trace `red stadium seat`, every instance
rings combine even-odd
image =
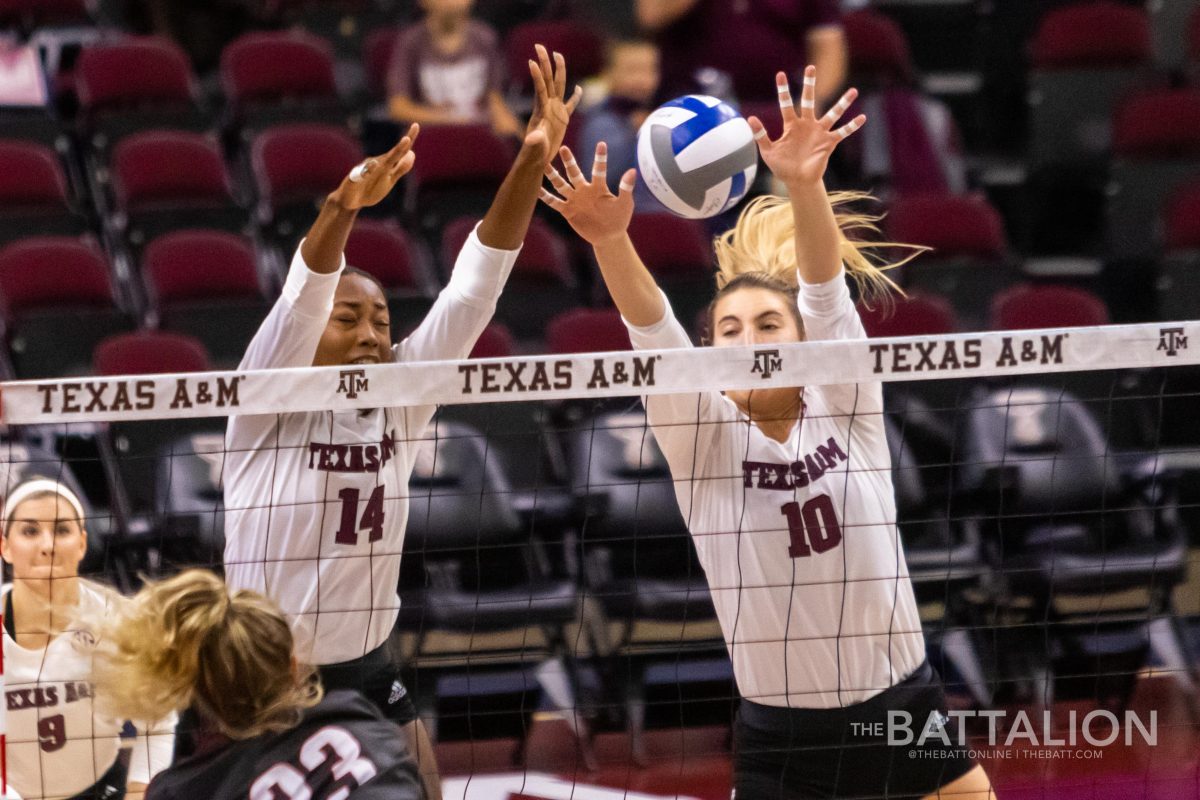
[[[546,344],[551,354],[562,354],[619,351],[632,349],[628,333],[619,313],[614,309],[598,309],[578,308],[559,315],[552,319],[546,329]]]
[[[1177,189],[1200,175],[1200,89],[1153,89],[1131,95],[1120,105],[1114,120],[1114,159],[1110,171],[1107,216],[1107,231],[1110,257],[1119,262],[1144,261],[1158,256],[1159,226],[1166,200]]]
[[[106,138],[92,142],[101,147],[127,133],[152,126],[197,128],[208,123],[197,105],[196,83],[187,56],[179,46],[164,37],[131,37],[85,47],[76,62],[76,89],[82,113],[89,129],[94,133],[105,133]]]
[[[200,372],[212,369],[208,355],[202,343],[194,337],[161,331],[138,331],[108,338],[96,346],[93,362],[95,374],[103,376]]]
[[[1186,185],[1172,195],[1167,204],[1164,216],[1164,244],[1167,250],[1200,249],[1200,182],[1193,182]]]
[[[92,21],[88,3],[84,0],[0,0],[0,28],[18,28],[28,31],[45,26],[71,24],[90,24]]]
[[[946,195],[922,195],[898,198],[887,215],[886,224],[888,238],[894,241],[933,248],[935,255],[943,257],[1002,257],[1006,252],[1007,246],[1002,219],[997,211],[983,198]]]
[[[374,30],[366,37],[363,47],[363,67],[366,86],[370,96],[376,99],[383,99],[387,93],[387,79],[391,61],[399,35],[404,28],[392,26]]]
[[[891,309],[879,303],[869,308],[860,303],[858,311],[868,335],[872,337],[895,337],[941,335],[957,332],[960,327],[955,313],[947,298],[930,294],[914,293],[904,297],[897,297]]]
[[[434,126],[423,128],[419,143],[419,155],[412,171],[406,178],[405,209],[431,241],[438,241],[436,234],[447,221],[465,215],[482,216],[490,205],[496,190],[506,176],[512,160],[512,147],[510,143],[497,137],[488,126]]]
[[[422,262],[423,257],[417,246],[403,229],[391,222],[369,219],[359,219],[351,232],[344,251],[347,265],[367,272],[379,280],[385,289],[401,289],[408,290],[422,288],[425,266]]]
[[[1085,2],[1048,12],[1042,19],[1031,44],[1031,59],[1035,69],[1060,69],[1105,68],[1147,64],[1153,56],[1149,18],[1144,9],[1108,0]]]
[[[909,45],[903,30],[894,20],[884,14],[870,10],[861,10],[844,15],[842,21],[850,56],[850,72],[856,85],[866,82],[872,84],[907,83],[913,78],[913,67]]]
[[[967,327],[972,328],[985,322],[990,296],[1017,281],[1017,267],[1009,255],[1002,220],[998,212],[980,196],[915,195],[897,198],[885,221],[886,238],[891,241],[930,247],[932,252],[922,254],[904,267],[901,273],[904,286],[912,291],[923,291],[947,297]]]
[[[242,112],[252,105],[278,103],[286,101],[337,101],[337,95],[331,49],[324,40],[301,31],[253,32],[244,34],[226,46],[221,55],[221,80],[225,94],[235,111]]]
[[[31,235],[82,233],[85,221],[74,209],[68,183],[58,156],[51,148],[37,143],[0,139],[0,243]]]
[[[603,36],[588,27],[572,21],[557,21],[534,21],[518,25],[510,31],[506,39],[506,48],[511,84],[523,94],[532,94],[532,87],[528,64],[530,58],[536,59],[534,44],[543,44],[552,53],[557,51],[565,57],[569,72],[568,87],[578,83],[581,79],[597,75],[603,70],[605,57]]]
[[[556,314],[576,306],[579,302],[576,277],[570,267],[569,249],[564,241],[542,220],[536,217],[532,220],[505,291],[497,303],[496,318],[507,326],[521,339],[539,338],[544,334],[546,323]],[[448,276],[460,250],[478,221],[475,217],[464,217],[451,222],[442,231],[442,264]]]
[[[483,331],[470,353],[469,357],[473,359],[494,358],[506,358],[512,356],[515,351],[514,340],[512,334],[506,326],[501,323],[491,323]]]
[[[246,212],[235,201],[232,181],[217,141],[208,135],[181,131],[154,130],[131,134],[120,141],[113,149],[109,172],[115,207],[132,243],[140,244],[163,233],[183,227],[217,227],[228,230],[239,230],[246,222]]]
[[[994,298],[991,315],[991,329],[996,330],[1024,330],[1031,329],[1107,325],[1110,320],[1107,308],[1102,300],[1090,292],[1075,287],[1054,285],[1039,286],[1024,284],[1009,289]]]
[[[232,183],[217,141],[206,135],[180,131],[156,130],[130,135],[114,147],[111,163],[113,189],[119,210],[127,212],[156,207],[164,204],[174,206],[233,202]]]
[[[1186,88],[1182,89],[1152,89],[1139,92],[1128,97],[1117,109],[1114,120],[1113,139],[1114,154],[1120,157],[1135,158],[1176,158],[1200,155],[1200,89]]]
[[[260,292],[254,251],[250,242],[242,237],[224,232],[194,229],[177,231],[155,239],[145,249],[143,256],[143,273],[156,306],[160,310],[175,303],[223,298],[260,297]]]
[[[664,213],[634,214],[629,227],[629,235],[639,255],[649,270],[659,278],[695,277],[699,275],[707,279],[712,279],[714,260],[710,237],[703,223]]]
[[[132,327],[132,318],[116,306],[115,293],[107,260],[94,240],[52,236],[19,240],[0,250],[0,305],[3,309],[14,369],[19,377],[44,377],[85,374],[95,343],[106,336]]]
[[[259,197],[259,212],[261,219],[273,219],[276,236],[288,250],[302,231],[311,223],[317,202],[340,184],[352,168],[364,159],[361,143],[340,126],[311,123],[298,123],[266,129],[255,138],[252,145],[251,160]]]

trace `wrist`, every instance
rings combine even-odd
[[[343,187],[339,187],[338,189],[328,195],[325,200],[323,206],[323,210],[326,210],[338,216],[354,218],[358,211],[358,207],[352,206],[347,202],[343,193]]]
[[[595,252],[599,255],[626,247],[630,241],[626,230],[622,230],[618,232],[594,239],[591,243]]]

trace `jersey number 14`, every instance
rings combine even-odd
[[[334,540],[337,544],[358,545],[359,530],[369,530],[368,541],[372,542],[380,540],[383,536],[384,514],[383,506],[384,488],[381,484],[373,490],[367,502],[361,518],[357,517],[360,497],[359,489],[345,488],[339,491],[338,496],[342,502],[341,521]]]
[[[781,513],[787,518],[790,537],[789,556],[793,558],[809,557],[814,553],[820,554],[837,546],[842,541],[842,534],[831,497],[823,494],[812,498],[802,505],[794,501],[781,506]]]

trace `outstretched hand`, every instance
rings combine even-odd
[[[834,127],[857,97],[857,89],[850,88],[825,115],[818,119],[815,114],[816,80],[816,67],[808,66],[805,71],[799,113],[794,107],[787,76],[781,72],[777,74],[777,90],[784,129],[777,140],[771,140],[761,120],[753,116],[748,119],[765,163],[779,180],[789,187],[811,184],[822,180],[830,157],[837,146],[865,124],[866,116],[860,114],[844,126]]]
[[[355,210],[375,205],[385,198],[400,179],[411,170],[415,162],[415,154],[412,148],[419,134],[419,124],[413,123],[404,137],[385,155],[366,159],[355,167],[330,197],[346,209]]]
[[[554,62],[552,66],[550,55],[543,45],[537,44],[535,48],[538,59],[528,61],[535,92],[535,104],[526,132],[524,145],[544,149],[544,159],[548,165],[562,144],[570,118],[582,98],[582,89],[577,85],[569,98],[565,98],[566,84],[566,66],[564,57],[559,53],[554,53]]]
[[[625,234],[631,221],[634,209],[633,192],[637,171],[631,168],[621,178],[618,194],[614,195],[607,186],[607,147],[603,141],[596,146],[591,182],[585,178],[571,150],[567,146],[560,149],[561,160],[566,172],[566,178],[551,164],[547,165],[545,172],[557,194],[541,189],[539,197],[545,203],[562,214],[571,226],[585,241],[594,246]]]

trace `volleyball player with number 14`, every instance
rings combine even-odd
[[[927,748],[889,746],[883,735],[890,710],[906,710],[918,724],[946,709],[941,684],[925,657],[924,639],[898,533],[880,383],[647,396],[647,419],[671,469],[680,506],[707,577],[742,699],[735,736],[734,783],[737,800],[795,800],[812,797],[948,797],[976,800],[992,797],[988,777],[961,746],[920,753]],[[789,191],[789,199],[763,197],[747,206],[734,230],[717,240],[718,292],[709,310],[708,326],[714,346],[780,344],[805,340],[866,338],[845,278],[853,277],[866,297],[881,299],[895,286],[843,231],[871,226],[871,218],[835,213],[834,207],[857,196],[828,196],[823,175],[834,147],[864,124],[864,116],[835,127],[856,96],[852,89],[821,119],[815,114],[816,70],[807,68],[799,113],[782,72],[777,79],[784,132],[773,142],[758,119],[749,119],[762,159]],[[633,169],[623,175],[618,196],[606,187],[604,144],[599,145],[590,183],[567,148],[562,151],[567,176],[547,168],[555,193],[541,195],[592,246],[606,284],[639,350],[690,347],[690,340],[626,234],[633,211]]]
[[[407,487],[416,449],[436,407],[419,407],[232,417],[228,426],[225,484],[226,526],[225,571],[230,590],[251,589],[272,598],[292,622],[298,660],[318,666],[325,689],[357,689],[407,731],[429,798],[440,798],[432,747],[385,647],[398,615],[397,585],[408,508]],[[539,44],[537,62],[529,61],[538,100],[521,150],[488,211],[459,254],[449,282],[420,326],[400,344],[392,346],[386,300],[380,286],[366,274],[346,269],[342,252],[358,209],[379,203],[413,164],[417,125],[388,155],[364,162],[330,195],[294,259],[281,296],[249,346],[241,370],[465,358],[493,314],[497,299],[517,256],[536,205],[543,170],[560,144],[581,91],[565,99],[565,62],[558,53],[553,61]]]

